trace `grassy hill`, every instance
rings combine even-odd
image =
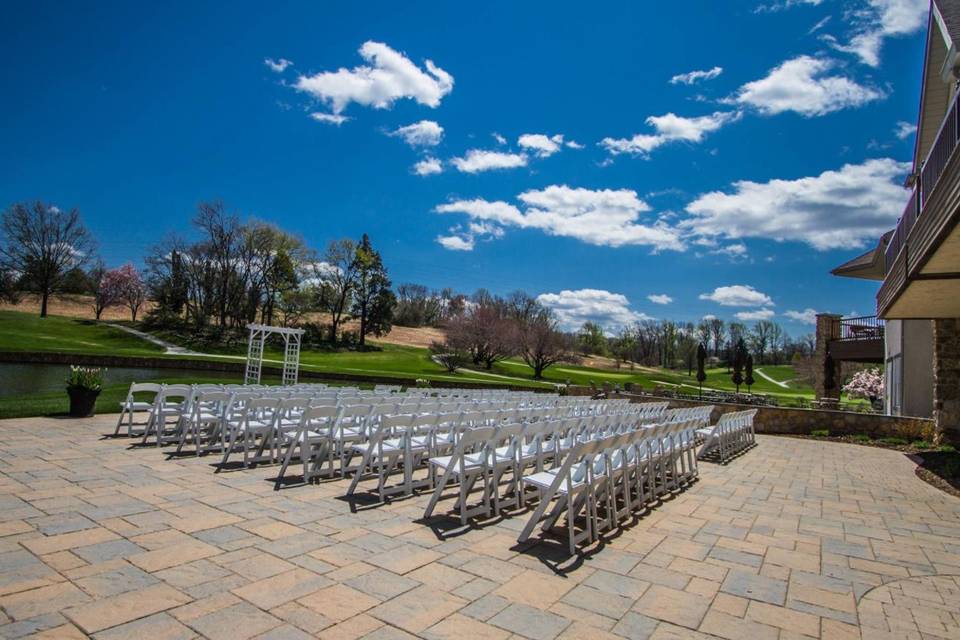
[[[409,378],[424,378],[438,381],[520,385],[534,387],[548,387],[553,384],[569,382],[580,385],[610,383],[622,386],[629,382],[651,391],[654,387],[674,387],[691,393],[698,388],[695,378],[683,371],[644,367],[602,368],[560,363],[546,370],[544,381],[533,380],[533,370],[517,358],[499,362],[490,371],[466,369],[451,374],[431,359],[428,349],[417,346],[380,343],[381,350],[365,352],[304,350],[301,355],[301,366],[304,370],[364,376]],[[91,321],[69,317],[53,316],[43,319],[34,314],[0,310],[0,351],[54,352],[99,355],[120,355],[177,358],[182,356],[166,354],[164,348],[119,329]],[[787,365],[760,367],[765,374],[785,387],[757,375],[751,391],[788,398],[812,398],[812,389]],[[34,393],[30,398],[0,399],[0,416],[27,415],[32,411],[44,413],[63,401],[60,393],[45,399]],[[735,389],[726,368],[708,369],[704,389],[731,391]],[[243,361],[246,345],[238,345],[218,353],[190,358]],[[173,370],[169,379],[208,379],[210,374]],[[102,403],[105,408],[119,399],[123,389],[106,389]],[[272,346],[265,351],[265,360],[282,361],[282,351]],[[222,381],[235,381],[229,375],[221,376]]]

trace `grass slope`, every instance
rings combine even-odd
[[[14,311],[0,311],[0,351],[48,351],[104,355],[153,356],[164,354],[162,348],[119,329],[87,320],[56,316],[41,318],[37,315]]]
[[[365,376],[413,378],[459,382],[520,385],[534,387],[544,387],[568,381],[579,385],[608,383],[621,385],[630,382],[649,390],[657,386],[679,386],[682,390],[691,391],[697,388],[695,377],[682,371],[643,367],[612,370],[565,364],[558,364],[546,370],[544,381],[533,380],[531,368],[517,358],[497,363],[491,371],[462,370],[452,375],[431,360],[428,349],[381,343],[382,350],[366,352],[305,350],[301,355],[301,365],[304,370]],[[32,314],[13,311],[0,311],[0,351],[49,351],[71,353],[177,357],[164,355],[162,348],[123,331],[86,320],[53,316],[44,319]],[[811,387],[799,380],[789,365],[763,366],[765,373],[776,380],[791,381],[787,390],[758,376],[751,391],[785,397],[812,397]],[[37,394],[27,398],[9,398],[0,402],[0,415],[7,416],[57,412],[65,409],[65,398],[57,394]],[[726,368],[709,369],[704,388],[732,391],[736,389]],[[115,407],[122,395],[121,390],[106,389],[100,401],[104,408]],[[245,344],[219,350],[220,355],[245,356]],[[188,377],[199,381],[205,374],[197,372],[170,372],[171,379]],[[282,361],[282,352],[272,345],[265,352],[265,360]]]

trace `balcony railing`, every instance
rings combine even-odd
[[[864,316],[860,317],[841,318],[835,327],[833,333],[835,333],[832,340],[843,341],[858,341],[883,339],[884,335],[884,321],[876,316]]]
[[[919,216],[923,215],[924,208],[930,196],[936,188],[937,184],[957,146],[960,129],[958,102],[960,91],[954,97],[935,139],[934,143],[920,169],[920,173],[915,187],[887,247],[885,254],[885,269],[888,274],[900,252],[906,245],[907,238]]]

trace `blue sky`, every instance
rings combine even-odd
[[[644,316],[694,320],[707,316],[777,319],[794,335],[812,330],[801,318],[806,310],[873,313],[876,284],[831,277],[828,270],[860,252],[895,222],[908,194],[899,188],[913,149],[927,4],[916,0],[774,0],[766,4],[692,1],[683,3],[544,2],[284,4],[281,8],[237,1],[227,9],[214,3],[7,3],[0,7],[0,141],[0,204],[37,199],[81,210],[109,265],[140,261],[148,247],[167,232],[186,232],[197,201],[220,198],[240,214],[275,222],[321,249],[330,239],[369,232],[397,283],[409,281],[470,292],[481,286],[503,293],[522,287],[555,307],[569,325],[592,317],[611,327]],[[417,162],[439,172],[417,175]]]

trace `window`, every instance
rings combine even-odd
[[[902,375],[902,354],[896,354],[886,360],[885,373],[885,379],[884,383],[886,412],[891,415],[901,415],[902,411],[903,396]]]

